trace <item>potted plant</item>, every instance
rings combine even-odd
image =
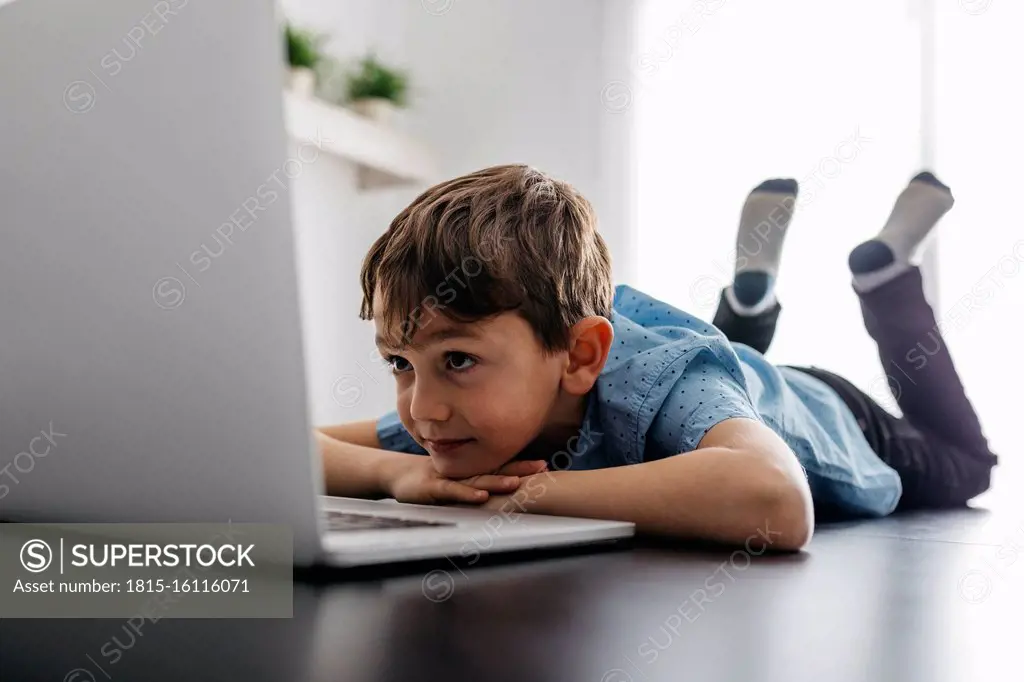
[[[286,23],[285,30],[285,40],[289,69],[289,89],[298,94],[309,97],[313,96],[316,86],[316,74],[315,69],[322,57],[320,50],[322,37],[310,31],[297,28],[290,23]]]
[[[350,107],[359,114],[384,123],[392,117],[396,108],[406,106],[408,87],[408,77],[404,72],[385,66],[371,53],[360,60],[356,69],[347,75],[346,94]]]

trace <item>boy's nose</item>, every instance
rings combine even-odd
[[[415,421],[447,421],[451,415],[451,409],[443,389],[429,382],[417,379],[416,383],[413,388],[413,394],[410,406],[410,417]]]

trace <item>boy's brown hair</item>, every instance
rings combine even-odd
[[[526,165],[504,165],[491,167],[438,184],[419,196],[393,220],[386,233],[376,240],[363,261],[360,275],[363,295],[360,317],[368,320],[379,314],[387,344],[401,348],[438,313],[464,323],[514,310],[529,323],[548,352],[568,349],[570,327],[587,315],[611,316],[613,296],[610,255],[596,227],[596,218],[591,204],[571,186]]]

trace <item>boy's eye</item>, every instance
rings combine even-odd
[[[386,359],[388,364],[391,366],[393,373],[397,374],[408,370],[409,369],[407,360],[399,356],[393,355],[389,355]]]
[[[446,362],[450,369],[454,371],[465,371],[471,369],[477,362],[473,357],[465,353],[459,352],[450,352],[446,354]],[[395,355],[389,355],[385,359],[394,374],[399,374],[411,370],[412,366],[405,358]]]
[[[458,371],[465,371],[475,366],[476,360],[466,353],[458,352],[449,352],[447,358],[448,362],[452,369]]]

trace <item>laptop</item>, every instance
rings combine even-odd
[[[290,189],[282,167],[289,157],[282,102],[283,66],[280,20],[272,0],[208,2],[128,0],[70,4],[59,0],[0,1],[0,86],[5,102],[0,134],[0,334],[0,518],[12,522],[275,522],[292,526],[295,564],[359,565],[610,541],[633,535],[633,524],[481,510],[323,497],[322,471],[309,417]]]

